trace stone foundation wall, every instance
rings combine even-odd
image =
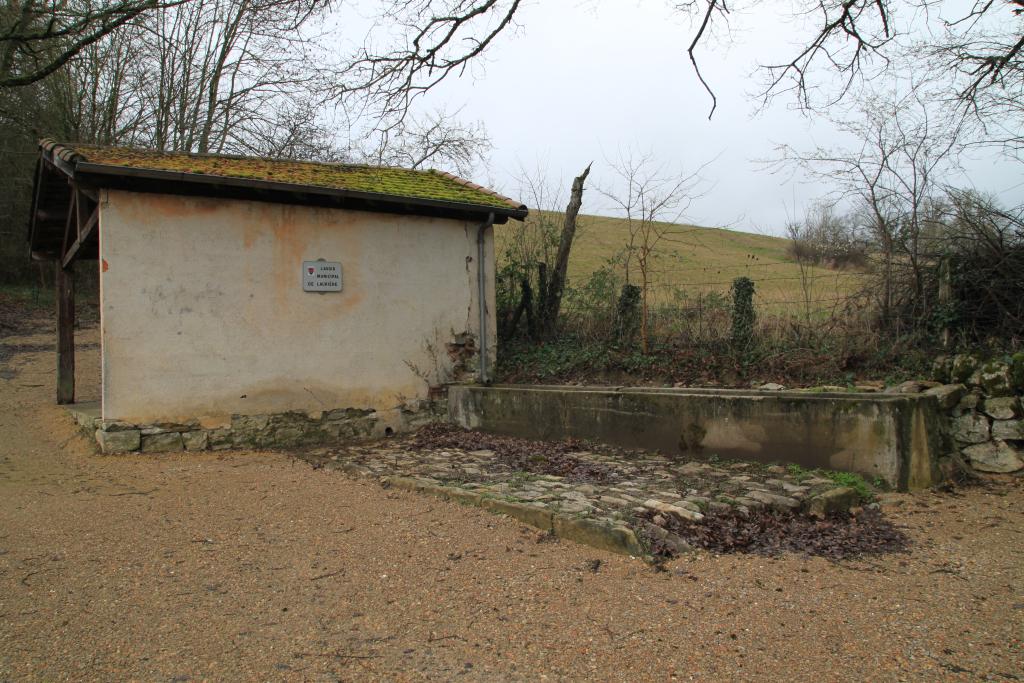
[[[401,408],[382,411],[348,408],[325,411],[320,416],[311,416],[303,412],[291,412],[269,415],[234,415],[229,426],[205,430],[196,420],[185,423],[160,423],[141,425],[95,418],[79,418],[79,423],[90,435],[94,435],[101,451],[106,454],[136,452],[148,453],[207,450],[292,448],[302,446],[356,441],[379,438],[413,430],[427,423],[445,418],[447,414],[445,401],[419,401]]]
[[[903,393],[923,392],[937,396],[942,411],[948,419],[947,446],[948,455],[957,456],[976,471],[984,473],[1012,473],[1024,471],[1024,416],[1020,396],[1024,388],[1024,357],[1019,354],[1005,362],[999,360],[984,362],[967,355],[939,358],[934,365],[934,382],[907,382],[894,389]]]

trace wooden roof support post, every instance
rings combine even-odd
[[[56,273],[57,325],[57,404],[74,404],[75,392],[75,361],[74,334],[75,316],[73,263],[64,268],[59,258],[55,263]]]

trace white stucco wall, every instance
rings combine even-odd
[[[451,365],[445,345],[460,331],[478,335],[476,223],[459,221],[256,202],[108,191],[101,196],[100,248],[103,418],[138,423],[199,419],[207,428],[229,423],[231,414],[266,414],[298,410],[314,414],[336,408],[388,409],[427,395],[428,383],[420,375],[429,374],[433,384]],[[320,258],[343,263],[344,289],[341,293],[308,293],[301,290],[301,262]],[[486,249],[489,342],[495,341],[493,229],[488,231]]]

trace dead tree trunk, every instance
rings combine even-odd
[[[502,337],[505,341],[514,337],[518,328],[523,314],[525,313],[527,318],[528,334],[533,336],[532,294],[528,278],[523,278],[521,282],[521,295],[520,300],[516,308],[506,323]]]
[[[559,313],[566,280],[569,257],[576,229],[577,217],[581,207],[585,181],[591,169],[590,163],[582,173],[573,180],[569,202],[567,206],[555,265],[543,294],[539,318],[541,331],[544,338],[553,336]]]
[[[526,315],[527,327],[527,334],[530,339],[534,339],[536,333],[535,329],[534,306],[531,286],[528,278],[523,278],[522,283],[522,306]]]

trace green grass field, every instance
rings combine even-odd
[[[853,271],[811,267],[802,279],[800,266],[787,254],[788,239],[733,230],[685,225],[666,226],[665,235],[656,248],[653,270],[653,293],[655,302],[670,300],[681,293],[690,298],[713,292],[727,294],[733,279],[746,275],[756,284],[756,299],[764,309],[774,313],[803,312],[805,299],[811,299],[810,309],[818,312],[830,310],[858,287],[862,275]],[[630,234],[624,220],[598,216],[580,216],[569,269],[570,282],[578,285],[624,250]],[[523,227],[521,223],[512,221],[496,228],[498,260],[503,258],[506,247]],[[630,279],[636,283],[639,274],[634,269]]]

